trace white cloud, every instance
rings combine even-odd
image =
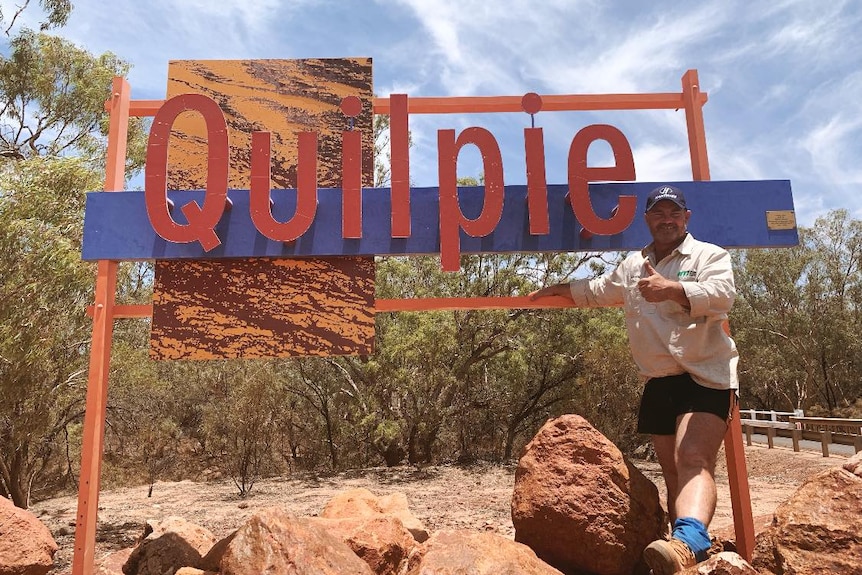
[[[688,149],[680,146],[666,146],[655,143],[647,143],[647,144],[633,148],[637,178],[640,181],[651,181],[655,182],[670,181],[684,181],[691,180],[691,163]]]
[[[775,21],[764,39],[764,46],[775,54],[782,54],[790,52],[803,53],[818,59],[826,59],[829,54],[846,47],[845,38],[856,31],[853,25],[852,4],[846,1],[812,2],[789,1],[775,6],[764,14]]]
[[[847,117],[845,113],[839,113],[829,119],[829,121],[819,125],[804,138],[802,145],[811,156],[813,167],[824,180],[830,183],[842,185],[851,184],[862,184],[862,170],[859,165],[859,158],[851,153],[855,152],[849,144],[853,141],[858,142],[862,136],[862,117]]]
[[[580,28],[573,32],[571,41],[564,46],[570,51],[570,56],[541,61],[536,68],[535,78],[556,92],[571,93],[623,93],[667,91],[667,79],[681,76],[686,69],[691,68],[692,49],[709,42],[709,38],[725,19],[717,4],[707,3],[690,12],[680,12],[676,7],[672,13],[663,13],[660,9],[634,24],[630,20],[617,18],[616,14],[608,13],[591,29]]]
[[[284,7],[295,9],[309,3],[296,0],[289,2],[285,2],[278,0],[257,0],[250,2],[243,0],[220,0],[216,2],[209,0],[157,0],[154,7],[157,11],[175,15],[177,20],[186,20],[193,25],[202,18],[210,17],[223,22],[234,22],[252,32],[262,31],[270,27],[272,23],[271,18],[279,9]],[[162,4],[161,10],[157,4]]]
[[[794,185],[795,197],[811,213],[810,220],[830,209],[845,208],[858,217],[862,212],[862,168],[859,162],[862,151],[862,101],[858,96],[862,91],[862,71],[857,70],[845,76],[812,88],[800,101],[793,116],[787,123],[786,157],[779,159],[800,185]]]
[[[536,2],[521,0],[503,4],[477,0],[399,0],[410,9],[430,40],[428,60],[434,63],[425,70],[430,74],[436,73],[440,82],[448,93],[463,95],[517,92],[522,89],[524,69],[528,71],[537,54],[552,49],[551,40],[558,41],[562,25],[593,5],[593,2],[554,1]]]

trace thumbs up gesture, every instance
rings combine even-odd
[[[638,289],[646,301],[654,303],[664,301],[672,298],[672,292],[677,282],[673,282],[665,278],[658,273],[651,264],[649,260],[645,260],[643,268],[644,272],[642,277],[637,284]]]
[[[644,262],[644,275],[647,276],[660,275],[654,268],[651,264],[650,260],[646,259]]]

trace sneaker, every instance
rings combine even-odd
[[[696,558],[689,546],[680,540],[673,538],[669,540],[657,540],[648,545],[643,552],[643,558],[652,571],[653,575],[671,575],[680,571],[685,568],[698,564]]]

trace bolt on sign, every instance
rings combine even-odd
[[[395,94],[376,106],[373,95],[371,58],[339,59],[170,62],[167,98],[156,111],[148,145],[144,192],[88,193],[82,257],[89,260],[155,260],[156,275],[150,355],[162,359],[186,359],[364,354],[373,351],[374,256],[439,254],[444,271],[458,271],[461,254],[526,252],[615,251],[641,249],[650,239],[641,217],[646,196],[659,182],[637,182],[631,142],[619,128],[606,124],[587,125],[573,134],[566,158],[546,158],[542,129],[534,121],[560,109],[650,109],[659,98],[622,94],[616,107],[592,108],[592,101],[530,94],[481,100],[482,111],[527,113],[529,127],[523,128],[525,185],[506,185],[498,137],[483,127],[437,130],[438,186],[410,187],[409,115],[422,112],[425,99]],[[690,227],[697,238],[728,247],[790,246],[798,242],[789,181],[708,181],[708,170],[691,182],[668,182],[682,186],[694,215]],[[372,188],[373,112],[390,116],[391,188]],[[476,146],[483,159],[484,186],[457,187],[458,154],[467,146]],[[609,145],[614,160],[611,166],[590,166],[587,160],[589,148],[599,139]],[[565,163],[567,183],[546,183],[546,161]],[[666,108],[681,107],[686,93],[660,95]],[[458,113],[458,103],[432,111]]]

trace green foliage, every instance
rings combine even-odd
[[[376,328],[378,348],[373,358],[343,360],[362,394],[367,409],[361,420],[373,449],[389,466],[403,461],[420,464],[441,460],[509,459],[547,418],[569,411],[590,411],[590,401],[598,402],[597,413],[607,408],[607,398],[615,390],[630,389],[617,382],[596,381],[596,389],[586,394],[578,390],[588,378],[589,361],[598,361],[609,348],[629,354],[620,314],[602,315],[617,326],[605,332],[599,348],[589,342],[603,324],[586,321],[594,312],[574,310],[471,310],[467,311],[378,314]],[[497,296],[523,295],[538,287],[531,277],[547,283],[559,280],[596,256],[540,255],[483,255],[462,257],[462,273],[452,274],[441,272],[438,258],[389,258],[378,262],[378,298]],[[630,359],[614,364],[620,372],[633,369]],[[608,426],[631,419],[619,416],[607,419]],[[594,355],[576,351],[595,348]]]
[[[375,167],[374,178],[374,187],[382,187],[387,185],[391,180],[391,165],[390,142],[391,140],[389,131],[390,127],[390,117],[387,115],[378,114],[374,116],[373,124]]]
[[[274,372],[268,362],[239,361],[207,362],[206,370],[198,370],[208,374],[205,384],[211,395],[203,410],[202,423],[208,453],[217,459],[222,468],[226,470],[242,496],[248,495],[259,478],[266,475],[271,461],[271,450],[276,438],[280,394]]]
[[[390,115],[375,114],[372,127],[374,142],[373,146],[374,158],[374,174],[373,183],[374,187],[383,187],[389,184],[391,180],[391,154]],[[412,136],[408,131],[408,148],[413,147]]]
[[[10,55],[0,57],[0,157],[14,159],[75,154],[94,163],[94,167],[104,167],[105,136],[107,132],[108,118],[104,105],[109,96],[113,77],[126,75],[129,66],[110,52],[96,56],[59,37],[25,30],[10,40]],[[129,129],[129,155],[128,168],[135,170],[142,166],[145,140],[144,125],[139,119],[131,119]]]
[[[63,472],[57,468],[67,427],[82,415],[83,383],[86,379],[86,343],[89,338],[89,322],[83,310],[92,300],[93,267],[80,261],[80,237],[84,190],[96,184],[99,177],[78,160],[35,158],[9,165],[0,174],[0,307],[0,476],[3,488],[18,506],[26,507],[31,497],[31,488],[40,486],[40,477]]]
[[[642,385],[630,353],[622,309],[599,309],[595,310],[577,310],[583,324],[579,329],[576,340],[582,347],[584,365],[575,397],[576,411],[612,441],[625,453],[631,454],[639,447],[647,443],[647,437],[637,434],[636,427]]]
[[[93,266],[80,261],[84,192],[101,188],[108,117],[104,107],[114,75],[125,74],[129,67],[110,53],[95,57],[63,39],[23,29],[9,41],[8,48],[0,58],[0,279],[0,490],[21,507],[74,478],[84,401],[91,322],[83,311],[93,300]],[[149,301],[149,267],[124,263],[119,279],[118,300],[125,303]],[[145,137],[143,122],[134,118],[129,125],[127,170],[137,170],[143,165]],[[45,0],[39,3],[46,15],[41,30],[65,23],[72,5],[66,1]],[[30,1],[25,1],[12,13],[0,14],[7,36]],[[174,424],[163,420],[161,436]]]
[[[39,24],[40,30],[44,31],[53,27],[57,27],[64,26],[67,22],[73,7],[70,0],[40,0],[39,5],[42,10],[43,15],[43,19]],[[4,33],[8,36],[10,32],[23,12],[30,6],[30,0],[23,0],[15,4],[15,11],[4,12],[0,6],[0,21],[4,26]]]
[[[792,249],[754,250],[735,254],[738,297],[731,320],[741,355],[742,397],[752,408],[790,410],[799,408],[835,414],[854,404],[862,394],[858,373],[862,367],[862,282],[862,222],[850,219],[846,211],[836,210],[818,219],[811,229],[800,229],[800,245]]]

